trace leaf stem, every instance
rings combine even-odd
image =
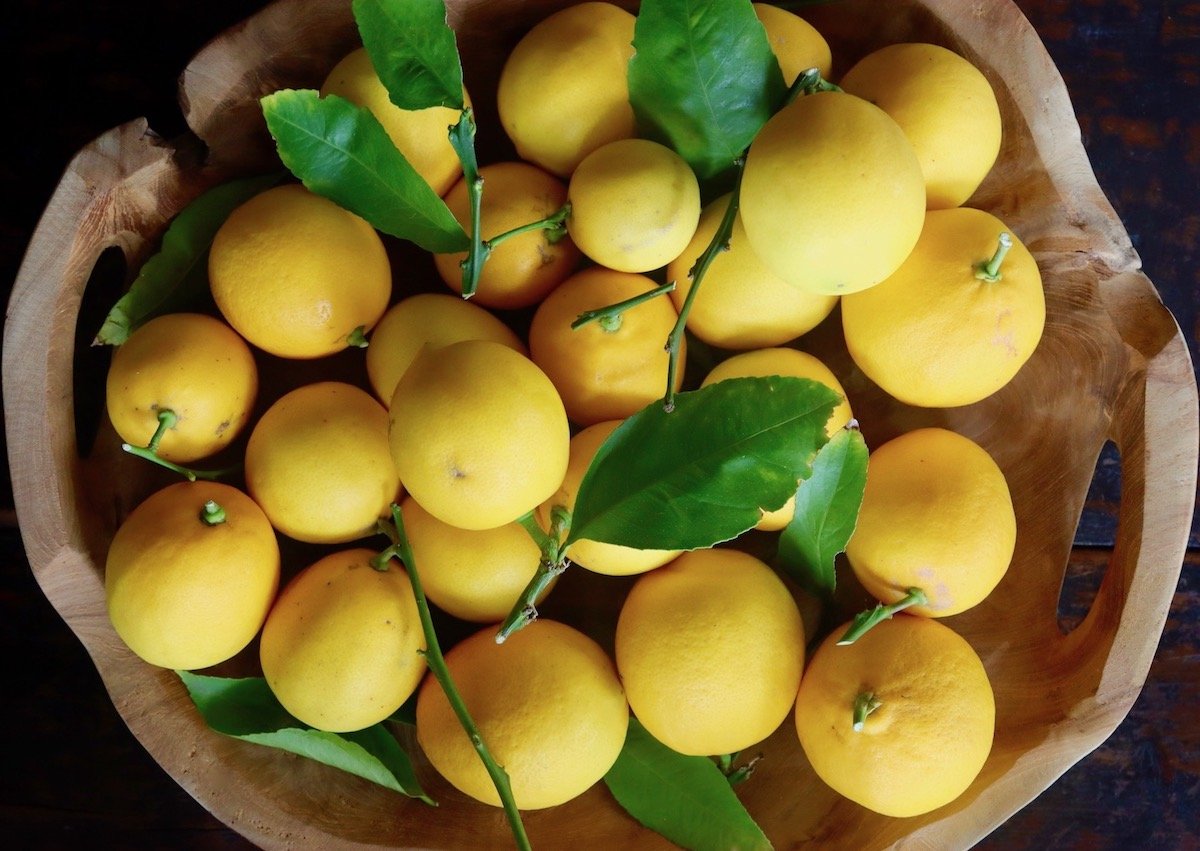
[[[1013,244],[1012,236],[1006,232],[1000,232],[998,239],[998,245],[996,251],[990,259],[976,264],[975,273],[976,278],[987,282],[994,283],[1001,280],[1000,266]]]
[[[670,281],[653,289],[617,303],[581,313],[571,324],[571,329],[576,330],[593,321],[599,321],[606,331],[615,331],[619,329],[621,316],[626,310],[635,307],[660,295],[672,292],[676,287],[676,281]]]
[[[675,409],[675,386],[679,363],[679,353],[687,319],[705,274],[718,254],[728,249],[733,226],[737,216],[740,198],[740,188],[744,172],[745,156],[741,156],[735,163],[736,177],[727,207],[713,238],[687,274],[692,283],[682,305],[676,322],[670,333],[665,347],[668,353],[668,365],[667,386],[663,401],[664,408],[668,413]]]
[[[550,231],[546,235],[547,241],[553,244],[559,241],[566,233],[566,221],[571,213],[571,205],[568,201],[558,210],[542,219],[518,226],[484,241],[485,259],[495,247],[509,239],[528,232],[539,230]]]
[[[853,707],[853,716],[852,729],[856,732],[862,732],[867,717],[882,706],[882,702],[870,691],[857,694]]]
[[[859,613],[837,643],[840,646],[852,644],[872,628],[885,620],[889,619],[895,614],[914,605],[924,605],[928,603],[927,595],[921,588],[913,587],[907,589],[905,597],[895,603],[888,605],[879,604],[871,610]]]
[[[198,479],[213,481],[235,472],[239,469],[239,465],[212,471],[202,471],[184,467],[162,458],[158,453],[158,447],[166,431],[177,423],[178,416],[170,409],[160,409],[157,414],[158,426],[146,446],[140,447],[125,443],[121,443],[122,450],[130,454],[152,462],[183,476],[189,481],[194,482]]]
[[[461,725],[466,732],[485,767],[500,797],[518,848],[528,851],[531,847],[512,793],[508,775],[491,755],[451,676],[442,654],[410,545],[405,533],[399,506],[393,502],[391,509],[396,536],[395,543],[371,561],[373,566],[380,570],[392,556],[399,558],[405,567],[410,579],[427,647],[423,654],[427,665],[444,692]]]

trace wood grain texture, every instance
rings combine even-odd
[[[1021,506],[1017,562],[1000,592],[1021,598],[1019,607],[987,606],[953,621],[983,653],[1003,707],[997,750],[976,787],[960,802],[923,819],[891,823],[838,800],[811,776],[786,729],[770,741],[772,759],[747,793],[747,803],[781,845],[811,839],[825,846],[876,847],[908,837],[929,847],[962,846],[993,827],[1109,734],[1141,688],[1177,577],[1195,485],[1195,387],[1182,337],[1137,266],[1137,255],[1091,175],[1061,82],[1033,33],[1012,6],[997,3],[966,19],[957,3],[911,4],[862,42],[842,24],[844,14],[870,13],[872,4],[840,4],[820,12],[844,62],[884,42],[914,37],[939,41],[979,62],[1001,91],[1009,132],[1001,163],[976,200],[1011,223],[1036,253],[1047,281],[1050,316],[1045,343],[1018,381],[995,398],[956,412],[922,412],[890,404],[858,374],[846,385],[872,445],[918,424],[941,423],[973,436],[993,452],[1011,480]],[[210,47],[185,74],[187,118],[211,147],[214,165],[202,169],[146,138],[142,125],[130,125],[106,136],[76,160],[37,234],[15,290],[5,342],[5,387],[10,446],[23,449],[13,463],[15,493],[31,563],[46,595],[86,644],[129,727],[177,780],[223,820],[266,847],[413,843],[447,848],[501,842],[505,831],[500,815],[467,803],[435,782],[443,806],[433,822],[419,805],[396,806],[396,797],[314,765],[214,736],[196,723],[174,678],[150,671],[121,648],[103,616],[98,564],[115,524],[152,483],[125,459],[102,453],[80,461],[72,439],[69,332],[91,264],[107,246],[117,246],[135,263],[172,213],[210,181],[260,164],[262,137],[248,122],[245,100],[274,82],[321,74],[294,56],[330,56],[306,45],[328,21],[323,3],[277,5],[263,20],[237,29],[237,50]],[[1097,454],[1107,438],[1119,445],[1124,475],[1120,535],[1096,602],[1076,630],[1061,636],[1054,612],[1073,534]],[[563,810],[530,815],[530,835],[550,846],[661,843],[633,826],[598,789]],[[480,79],[491,80],[506,47],[550,4],[532,4],[513,15],[456,4],[463,40],[488,38],[488,49],[469,49]],[[245,45],[287,56],[233,73]],[[54,322],[67,329],[43,355],[38,333]],[[240,116],[236,135],[221,129],[226,110]],[[996,33],[1007,50],[995,55]]]

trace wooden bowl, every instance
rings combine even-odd
[[[847,1],[811,9],[811,18],[831,41],[841,69],[872,48],[904,40],[933,41],[963,54],[986,73],[998,93],[1006,137],[997,167],[971,202],[1002,217],[1034,252],[1044,276],[1048,313],[1045,336],[1031,361],[1007,388],[978,404],[954,410],[915,410],[888,400],[852,367],[830,322],[811,337],[842,379],[871,446],[913,427],[937,423],[969,435],[990,450],[1008,477],[1018,514],[1017,553],[1007,577],[985,604],[948,622],[978,649],[995,686],[998,712],[995,747],[980,777],[958,801],[925,816],[900,820],[875,815],[837,796],[812,775],[788,722],[763,746],[768,756],[742,794],[746,805],[778,847],[874,848],[909,842],[932,848],[966,847],[984,836],[1102,742],[1125,716],[1144,682],[1180,571],[1195,491],[1198,429],[1195,379],[1183,336],[1144,274],[1124,228],[1094,180],[1063,83],[1032,27],[1009,0],[965,4],[952,0]],[[103,557],[117,524],[138,500],[165,481],[157,471],[121,455],[99,399],[106,353],[86,346],[116,292],[92,269],[112,266],[114,247],[128,269],[136,269],[177,212],[206,188],[234,176],[278,167],[255,99],[281,86],[314,86],[357,39],[347,1],[282,0],[216,39],[186,67],[180,101],[194,135],[166,145],[139,120],[106,133],[74,158],[35,233],[14,290],[5,331],[3,377],[14,495],[30,563],[45,594],[89,650],[119,712],[155,760],[216,816],[262,847],[492,846],[509,842],[501,811],[470,802],[438,780],[423,762],[419,769],[441,806],[435,810],[321,765],[217,735],[203,725],[174,674],[141,663],[118,641],[104,612]],[[1120,451],[1122,490],[1116,546],[1095,600],[1081,625],[1064,635],[1055,613],[1077,522],[1099,452],[1108,440]],[[520,35],[561,1],[495,2],[452,0],[451,11],[479,115],[484,161],[510,155],[491,105],[499,66]],[[542,847],[668,847],[622,812],[601,784],[565,807],[526,814],[532,841]],[[566,608],[595,593],[569,573],[555,595]],[[602,641],[611,630],[611,613],[585,612]],[[229,668],[254,664],[250,653]]]

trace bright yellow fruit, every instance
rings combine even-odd
[[[566,554],[573,563],[597,573],[616,576],[639,574],[666,564],[680,554],[680,550],[643,550],[612,544],[587,540],[573,542]],[[557,506],[565,507],[569,511],[573,510],[580,483],[599,447],[619,425],[621,421],[608,421],[589,426],[571,438],[569,463],[565,478],[558,491],[538,508],[538,518],[544,530],[550,527],[552,509]]]
[[[219,229],[209,255],[209,275],[212,294],[224,318],[252,344],[272,354],[289,358],[318,358],[346,349],[350,335],[357,329],[370,330],[386,309],[391,293],[391,272],[385,249],[377,233],[365,221],[328,200],[293,184],[265,191],[237,208]]]
[[[603,2],[586,2],[560,10],[541,21],[520,40],[507,59],[500,76],[497,99],[500,120],[520,157],[564,178],[570,175],[585,156],[606,143],[635,136],[635,120],[628,93],[627,65],[633,54],[634,15],[612,4]]]
[[[798,98],[769,120],[750,147],[743,175],[740,212],[747,238],[755,254],[782,279],[811,293],[841,295],[872,287],[894,272],[912,249],[920,235],[925,205],[924,181],[917,157],[900,127],[884,111],[864,100],[841,92],[822,92]]]
[[[158,413],[170,409],[178,419],[174,426],[165,431],[158,446],[158,455],[176,463],[187,463],[207,457],[228,445],[248,422],[258,389],[258,376],[253,356],[244,341],[225,324],[208,316],[187,313],[163,315],[141,326],[114,352],[106,383],[106,409],[115,429],[123,440],[135,446],[145,446],[159,426]]]
[[[301,387],[281,397],[265,412],[253,430],[246,450],[245,471],[247,486],[277,530],[294,539],[311,543],[343,543],[371,534],[378,519],[388,516],[391,502],[398,497],[399,480],[391,462],[387,433],[387,411],[365,391],[340,382],[320,382]]]
[[[819,69],[823,78],[829,79],[832,65],[831,50],[822,35],[809,23],[793,13],[778,7],[763,3],[753,3],[754,11],[766,30],[769,44],[779,63],[786,84],[790,86],[802,72],[814,67]]]
[[[694,235],[700,215],[700,195],[696,175],[679,155],[663,145],[643,139],[625,139],[604,145],[587,156],[572,174],[567,194],[572,206],[567,229],[580,250],[597,264],[620,271],[639,273],[661,268],[682,253]]]
[[[994,165],[1000,149],[1002,132],[1001,117],[996,97],[986,77],[966,59],[943,47],[931,44],[906,43],[889,45],[866,56],[847,72],[840,84],[845,91],[871,101],[890,115],[900,126],[915,149],[925,177],[928,209],[944,209],[962,205],[974,192]]]
[[[450,672],[492,756],[507,771],[516,805],[523,810],[551,807],[574,798],[595,784],[611,768],[623,746],[628,726],[629,709],[611,661],[594,641],[570,627],[541,618],[510,637],[502,646],[495,643],[495,627],[489,627],[459,644],[445,655]],[[418,740],[435,769],[460,791],[484,803],[500,806],[500,800],[482,762],[436,681],[429,676],[420,689],[416,711]]]
[[[439,196],[444,195],[461,175],[461,163],[449,141],[448,128],[459,121],[459,111],[445,107],[435,107],[419,110],[402,109],[391,102],[387,91],[377,75],[365,48],[359,48],[343,58],[330,72],[321,88],[321,95],[335,94],[370,111],[382,125],[394,144],[418,173]],[[466,105],[471,106],[469,97],[464,88],[463,95]]]
[[[302,571],[283,589],[263,628],[260,650],[261,669],[270,688],[287,711],[311,727],[336,732],[359,730],[388,718],[415,691],[426,669],[422,652],[426,646],[413,592],[405,569],[393,560],[384,571],[373,569],[368,561],[376,554],[369,549],[353,549],[328,555]]]
[[[687,328],[706,343],[728,349],[753,349],[786,343],[814,328],[832,311],[837,302],[837,296],[810,293],[789,284],[770,271],[751,250],[739,217],[734,221],[728,250],[718,254],[708,268],[687,320]],[[727,195],[710,203],[704,210],[695,233],[686,249],[667,266],[667,279],[677,283],[670,296],[680,310],[692,284],[689,273],[716,233],[728,203]]]
[[[486,623],[501,621],[506,617],[537,569],[541,555],[539,548],[525,529],[516,522],[486,530],[470,531],[451,526],[435,518],[409,496],[401,505],[406,534],[428,599],[446,612],[464,620]]]
[[[729,358],[716,366],[704,379],[702,386],[731,378],[744,377],[765,377],[774,375],[810,379],[825,385],[839,394],[843,399],[833,410],[825,426],[826,435],[830,437],[852,420],[852,412],[843,387],[829,368],[813,355],[789,348],[771,348],[742,353]],[[786,527],[794,515],[794,495],[781,508],[774,510],[764,508],[762,517],[755,528],[765,531],[777,531]]]
[[[499,319],[478,305],[447,294],[422,293],[402,300],[388,310],[375,328],[366,351],[366,367],[373,390],[384,405],[389,405],[399,379],[424,348],[437,349],[463,340],[482,339],[500,343],[522,354],[526,353],[525,346],[517,335]]]
[[[795,602],[782,581],[763,563],[743,552],[727,549],[689,551],[671,563],[640,577],[623,604],[616,631],[616,663],[633,712],[655,738],[683,754],[710,755],[734,753],[762,741],[780,725],[791,709],[799,685],[805,650],[804,628]]]
[[[534,316],[529,335],[531,357],[553,382],[572,421],[584,425],[625,418],[666,393],[668,358],[663,346],[678,317],[671,300],[661,296],[629,309],[611,322],[594,321],[574,330],[570,326],[580,313],[620,302],[653,289],[656,283],[648,277],[593,266],[576,274],[563,283],[542,302]],[[676,375],[676,390],[682,385],[682,368]],[[687,347],[681,344],[680,363],[684,362]]]
[[[419,355],[398,383],[390,408],[390,447],[403,486],[424,509],[446,524],[469,530],[491,529],[509,523],[537,507],[559,487],[567,467],[570,434],[566,414],[553,384],[533,362],[500,343],[468,340]]]
[[[547,230],[540,229],[509,238],[495,247],[484,265],[473,300],[484,306],[502,309],[517,309],[535,304],[570,274],[579,263],[580,253],[567,235],[552,243],[547,238]],[[536,167],[523,162],[505,162],[481,167],[480,174],[484,180],[480,217],[482,238],[487,241],[500,234],[548,217],[561,209],[567,199],[567,188],[559,179]],[[467,252],[453,254],[435,254],[434,258],[438,273],[450,288],[462,293],[462,262]],[[469,233],[470,209],[467,183],[460,179],[445,198],[451,211]]]
[[[1045,298],[1037,262],[1001,221],[987,212],[966,208],[930,211],[917,246],[899,269],[878,287],[842,299],[843,330],[849,352],[863,372],[890,395],[909,404],[927,407],[949,407],[967,405],[987,397],[1008,383],[1033,353],[1041,337],[1045,320]],[[1003,232],[1012,244],[1000,267],[997,281],[977,278],[978,266],[993,257]]]
[[[223,484],[201,481],[177,483],[153,494],[130,514],[115,533],[106,559],[105,590],[109,616],[118,635],[142,660],[166,668],[189,670],[207,668],[231,658],[249,644],[261,628],[276,594],[280,575],[280,555],[274,532],[260,508],[241,491]],[[206,522],[206,506],[210,501],[215,504]],[[214,511],[224,511],[223,521]]]
[[[957,614],[981,602],[997,585],[1009,567],[1015,549],[1016,523],[1012,501],[1005,477],[990,455],[970,439],[940,428],[926,428],[906,433],[877,448],[870,456],[866,488],[857,525],[846,551],[852,567],[863,586],[880,600],[890,604],[905,597],[909,588],[920,587],[929,599],[928,605],[911,607],[913,613],[939,617]]]
[[[816,774],[838,793],[873,811],[893,817],[907,817],[927,813],[954,800],[967,789],[983,767],[992,746],[995,723],[995,702],[986,671],[971,645],[940,622],[901,614],[879,624],[850,646],[837,646],[836,642],[850,624],[835,630],[814,655],[799,689],[794,715],[800,742]],[[855,730],[855,703],[873,698],[878,705]]]

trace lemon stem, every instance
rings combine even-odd
[[[812,67],[800,73],[790,87],[784,99],[784,105],[790,104],[800,96],[813,94],[818,92],[843,91],[840,87],[824,79],[818,67]]]
[[[394,544],[372,560],[372,567],[383,570],[392,556],[398,558],[405,567],[411,583],[427,648],[422,654],[430,671],[440,686],[488,773],[499,795],[517,846],[521,851],[529,851],[531,847],[512,793],[511,786],[507,773],[493,758],[449,672],[435,632],[430,611],[409,542],[406,535],[399,506],[393,503],[391,507],[395,535]]]
[[[158,448],[164,434],[178,422],[178,416],[170,409],[160,409],[157,415],[158,425],[148,444],[144,447],[134,446],[128,443],[121,443],[122,450],[132,455],[152,462],[181,475],[193,482],[198,479],[213,480],[233,473],[240,469],[237,465],[219,470],[207,471],[196,470],[184,467],[162,458],[158,453]]]
[[[882,706],[882,702],[871,692],[864,692],[857,695],[853,708],[853,722],[852,727],[855,732],[861,732],[869,715]]]
[[[225,509],[213,500],[209,500],[204,503],[200,516],[201,521],[208,526],[213,526],[221,524],[225,522],[227,518]]]
[[[726,771],[726,777],[728,782],[731,787],[735,787],[741,784],[750,778],[757,766],[763,758],[763,754],[758,754],[745,764],[731,771]]]
[[[605,331],[614,332],[620,328],[622,323],[622,315],[626,310],[635,307],[656,297],[673,291],[676,287],[676,283],[671,281],[646,292],[617,303],[593,310],[583,312],[572,322],[571,327],[574,331],[593,321],[597,321]]]
[[[551,512],[551,529],[549,533],[542,530],[531,512],[517,519],[537,544],[541,553],[538,566],[533,577],[525,587],[497,632],[496,643],[501,645],[513,634],[538,618],[536,603],[546,592],[551,583],[566,570],[568,564],[562,544],[570,525],[570,514],[565,507],[556,505]]]
[[[347,344],[352,347],[361,348],[366,348],[368,345],[368,340],[365,333],[365,325],[359,325],[347,335]]]
[[[718,254],[728,249],[733,226],[737,216],[740,196],[740,188],[744,171],[745,155],[735,161],[736,177],[727,207],[713,238],[687,274],[692,283],[682,305],[676,322],[670,333],[665,347],[668,353],[668,365],[667,386],[663,401],[664,409],[668,412],[674,411],[676,378],[679,366],[679,354],[688,316],[707,270]]]
[[[481,206],[484,181],[479,172],[475,146],[476,127],[472,109],[468,107],[462,110],[458,122],[449,128],[449,139],[462,165],[463,177],[467,184],[470,213],[470,243],[467,255],[462,262],[462,298],[468,299],[475,294],[483,266],[489,252],[482,238]]]
[[[1000,232],[998,239],[998,247],[990,260],[978,263],[975,269],[975,278],[993,283],[1001,280],[1000,266],[1013,244],[1012,236],[1006,232]]]
[[[895,603],[888,605],[879,604],[872,609],[858,614],[853,620],[851,625],[838,641],[838,645],[851,645],[876,625],[890,618],[895,614],[914,605],[924,605],[928,603],[928,598],[923,590],[917,587],[907,588],[905,597]]]
[[[545,239],[551,244],[558,242],[566,235],[566,221],[569,217],[571,212],[571,204],[568,202],[561,208],[545,218],[519,226],[490,238],[483,243],[486,257],[497,246],[507,240],[525,233],[540,230],[546,230]]]

